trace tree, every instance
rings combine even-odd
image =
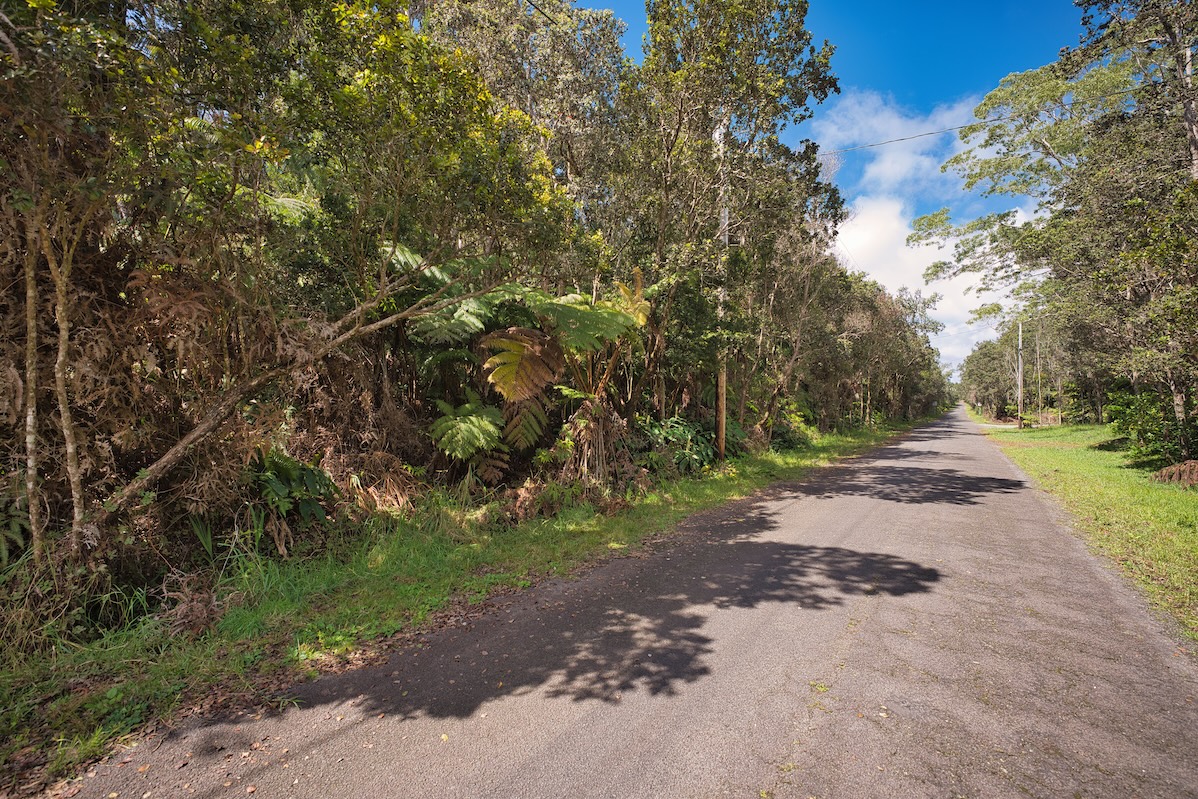
[[[1032,196],[1039,201],[1039,216],[1020,222],[1012,211],[953,226],[945,211],[918,220],[912,241],[956,241],[953,261],[937,263],[928,272],[929,279],[972,272],[984,288],[1013,287],[1077,329],[1072,342],[1115,354],[1102,359],[1142,390],[1160,391],[1171,399],[1179,454],[1187,458],[1192,450],[1193,396],[1198,379],[1194,255],[1198,248],[1198,228],[1195,224],[1192,68],[1194,9],[1193,5],[1149,1],[1089,3],[1083,44],[1042,69],[1010,76],[975,109],[981,122],[962,131],[963,140],[977,144],[945,164],[988,193]]]
[[[320,368],[327,357],[348,345],[460,303],[505,281],[515,262],[554,248],[569,219],[568,205],[555,187],[527,116],[499,109],[463,57],[435,46],[390,5],[256,4],[252,9],[215,0],[209,3],[142,3],[78,18],[42,3],[11,20],[11,47],[5,54],[3,165],[10,180],[3,219],[7,271],[23,264],[26,288],[23,316],[38,319],[44,278],[53,286],[54,328],[29,323],[14,341],[25,352],[25,505],[40,537],[39,491],[60,481],[69,487],[70,550],[79,556],[82,541],[96,547],[107,522],[153,497],[149,492],[187,458],[200,457],[195,469],[206,481],[231,466],[220,440],[238,428],[251,438],[269,434],[269,413],[248,413],[287,396],[279,381]],[[64,443],[61,463],[36,456],[52,419]],[[55,374],[55,415],[40,409],[39,374]],[[49,332],[58,340],[51,369],[29,355]],[[56,526],[64,511],[55,500],[44,523]],[[15,348],[5,348],[5,363],[19,373]]]

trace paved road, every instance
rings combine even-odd
[[[150,740],[83,780],[81,796],[246,796],[285,797],[726,797],[1198,797],[1198,668],[1194,658],[1166,635],[1139,597],[1065,529],[1059,512],[958,412],[870,455],[690,521],[675,542],[641,558],[618,559],[575,580],[550,583],[500,605],[469,628],[439,632],[384,666],[322,679],[299,689],[300,706],[263,719],[187,725],[165,740]]]

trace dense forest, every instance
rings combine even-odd
[[[831,249],[845,210],[812,142],[798,141],[814,106],[837,90],[829,45],[812,42],[799,0],[651,1],[643,60],[625,57],[617,18],[555,0],[398,3],[295,0],[26,0],[0,14],[0,556],[4,639],[32,650],[127,623],[128,604],[111,596],[142,596],[141,611],[186,600],[192,581],[239,540],[276,559],[319,550],[328,528],[351,529],[373,514],[404,513],[432,491],[505,499],[512,519],[553,510],[535,499],[553,485],[571,485],[596,497],[628,498],[663,476],[698,472],[739,451],[800,445],[806,432],[916,418],[944,404],[949,389],[930,344],[929,301],[915,293],[892,294],[839,264]],[[1143,214],[1165,233],[1144,242],[1121,210],[1117,228],[1075,214],[1060,224],[1105,229],[1101,240],[1071,229],[1070,242],[1132,253],[1125,270],[1153,271],[1157,256],[1194,266],[1171,232],[1193,223],[1184,174],[1172,175],[1186,144],[1181,124],[1169,124],[1178,83],[1150,81],[1118,54],[1116,29],[1085,51],[1112,66],[1087,70],[1103,98],[1137,80],[1141,93],[1096,101],[1084,124],[1069,122],[1070,165],[1049,175],[1053,192],[1119,191],[1143,161],[1174,182],[1141,181]],[[1188,338],[1157,347],[1136,385],[1193,385],[1192,317]],[[1171,287],[1137,305],[1196,307]],[[1092,150],[1125,160],[1113,174],[1088,167]],[[1124,150],[1119,141],[1148,135],[1169,143]]]
[[[954,224],[945,210],[919,220],[915,240],[953,244],[953,258],[931,268],[930,278],[975,272],[984,288],[1010,288],[1014,305],[981,309],[998,320],[999,340],[981,343],[963,364],[962,383],[968,399],[993,414],[1015,416],[1021,371],[1026,414],[1068,421],[1112,422],[1137,457],[1167,463],[1196,458],[1198,451],[1198,97],[1195,86],[1193,56],[1198,28],[1198,10],[1189,0],[1106,0],[1085,4],[1085,36],[1051,65],[1007,77],[975,110],[979,121],[961,132],[968,149],[944,165],[987,193],[1035,200],[1039,206],[1029,219],[1014,211]]]

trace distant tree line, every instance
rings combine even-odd
[[[965,363],[962,382],[970,397],[992,411],[1012,413],[1017,372],[1014,359],[1016,327],[1022,320],[1025,336],[1024,383],[1038,389],[1038,403],[1071,419],[1114,423],[1139,455],[1169,461],[1194,459],[1198,440],[1195,400],[1198,389],[1198,89],[1194,81],[1194,59],[1198,36],[1198,10],[1193,3],[1170,0],[1107,0],[1083,3],[1085,35],[1057,61],[1034,71],[1009,75],[975,110],[980,121],[961,133],[972,147],[945,164],[986,193],[1035,198],[1039,206],[1032,219],[1021,219],[1014,210],[954,225],[945,210],[918,220],[914,241],[952,243],[953,257],[930,268],[929,278],[974,273],[983,288],[1011,288],[1016,307],[982,309],[1004,320],[999,341],[980,344]],[[1025,356],[1029,340],[1039,346],[1038,362]]]

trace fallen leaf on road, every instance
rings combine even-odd
[[[449,739],[447,734],[442,734],[441,736],[441,740],[444,741],[448,741]]]

